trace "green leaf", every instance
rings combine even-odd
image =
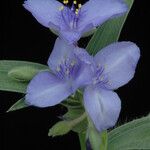
[[[118,18],[113,19],[108,21],[98,28],[97,33],[96,31],[94,35],[87,46],[87,48],[86,48],[90,54],[95,55],[99,50],[113,42],[114,42],[118,41],[120,34],[126,19],[131,8],[134,1],[135,0],[126,0],[127,3],[129,7],[129,9],[128,13],[125,13],[127,14],[123,16]]]
[[[41,64],[35,63],[24,61],[12,61],[4,60],[0,60],[0,90],[7,91],[23,93],[25,93],[26,89],[26,88],[28,84],[27,82],[20,82],[11,78],[8,76],[8,72],[17,67],[29,66],[33,68],[38,69],[39,71],[47,69],[47,66]]]
[[[146,149],[150,149],[150,116],[146,116],[148,117],[142,117],[144,118],[134,120],[119,127],[111,131],[108,135],[108,150],[125,150],[130,149],[139,150]]]
[[[9,108],[7,112],[18,110],[29,106],[25,103],[24,99],[25,101],[25,98],[23,98],[21,99],[14,104],[14,105]]]

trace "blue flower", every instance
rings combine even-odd
[[[140,55],[140,50],[134,43],[130,42],[117,42],[110,45],[98,52],[95,57],[90,56],[85,50],[74,46],[75,45],[67,45],[63,40],[57,39],[54,49],[48,61],[48,64],[52,72],[45,71],[40,73],[35,76],[28,86],[27,91],[26,98],[26,102],[31,105],[42,107],[52,106],[57,104],[64,100],[70,95],[75,92],[79,88],[84,88],[84,106],[86,111],[90,117],[98,131],[102,131],[115,125],[119,115],[121,107],[121,102],[117,94],[112,90],[114,90],[126,84],[133,78],[135,71]]]
[[[83,49],[76,47],[73,45],[69,45],[65,42],[59,38],[56,41],[54,48],[50,57],[48,61],[48,64],[50,68],[50,72],[48,71],[41,72],[34,77],[29,84],[27,88],[26,101],[29,105],[35,105],[33,106],[43,107],[52,106],[57,104],[64,100],[70,95],[74,93],[79,87],[82,87],[89,84],[92,76],[91,67],[92,57],[88,55],[88,53]]]
[[[122,14],[126,12],[127,11],[127,7],[123,0],[90,0],[83,5],[82,7],[79,3],[77,7],[76,0],[74,1],[75,5],[74,3],[71,8],[66,5],[65,4],[68,3],[68,0],[64,1],[65,5],[55,0],[27,0],[23,5],[26,9],[32,13],[32,14],[37,20],[40,23],[44,26],[59,34],[60,38],[61,37],[68,42],[71,43],[78,41],[83,34],[90,31],[96,27],[100,25],[109,19]]]
[[[121,107],[121,103],[120,99],[117,94],[112,90],[114,90],[124,85],[130,81],[133,78],[138,61],[140,57],[140,51],[139,49],[134,43],[130,42],[118,42],[110,45],[98,52],[94,58],[94,76],[93,76],[91,84],[86,87],[84,91],[84,105],[86,110],[98,131],[101,131],[109,128],[115,125],[119,115]]]

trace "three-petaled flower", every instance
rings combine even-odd
[[[86,87],[84,91],[84,104],[85,108],[92,120],[94,124],[99,131],[102,131],[111,127],[114,126],[118,119],[121,107],[121,103],[120,99],[116,93],[113,90],[117,89],[127,83],[133,78],[138,61],[140,56],[140,52],[139,49],[134,43],[130,42],[116,42],[104,48],[99,52],[98,52],[94,58],[94,76],[93,76],[91,84]]]
[[[134,43],[130,42],[117,42],[110,45],[103,49],[99,52],[94,57],[89,55],[85,50],[73,45],[69,45],[62,40],[57,39],[54,49],[49,59],[48,64],[52,71],[50,72],[47,71],[37,74],[30,83],[27,89],[26,102],[31,105],[42,107],[52,106],[57,104],[64,100],[70,95],[75,92],[79,88],[84,88],[84,106],[87,112],[92,120],[98,131],[104,130],[115,125],[119,115],[121,107],[121,103],[119,98],[117,94],[113,90],[118,88],[126,84],[133,78],[138,61],[140,56],[140,52],[138,47]]]
[[[56,0],[29,0],[25,1],[24,6],[27,10],[31,12],[32,14],[37,20],[40,23],[44,26],[49,28],[54,31],[58,33],[60,37],[67,41],[69,43],[74,43],[78,41],[83,34],[90,31],[96,27],[100,25],[109,19],[122,14],[126,12],[128,10],[126,4],[122,1],[124,0],[90,0],[87,2],[81,7],[81,4],[79,4],[76,9],[75,7],[76,3],[72,5],[72,7],[71,8],[61,3]]]
[[[59,103],[70,95],[75,92],[77,88],[82,87],[89,84],[91,79],[91,59],[92,59],[85,50],[74,46],[75,45],[69,45],[65,42],[59,38],[56,41],[54,48],[50,57],[48,61],[48,64],[50,68],[51,72],[47,71],[42,72],[35,76],[31,82],[30,83],[27,89],[26,102],[29,104],[41,107],[51,106],[55,105]]]

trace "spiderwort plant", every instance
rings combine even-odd
[[[0,60],[0,90],[13,92],[26,93],[24,97],[15,103],[7,112],[21,109],[31,105],[39,107],[44,107],[53,106],[61,103],[64,106],[68,109],[68,112],[61,117],[62,120],[56,123],[49,131],[48,135],[53,137],[66,134],[71,130],[75,131],[79,136],[80,144],[82,149],[104,150],[109,149],[129,149],[138,148],[143,149],[145,148],[150,149],[150,143],[148,139],[150,139],[149,124],[150,119],[149,115],[125,124],[111,131],[107,131],[107,129],[112,127],[117,123],[121,108],[121,101],[115,90],[129,82],[133,77],[135,73],[136,67],[140,57],[140,51],[136,44],[129,42],[117,42],[109,45],[108,44],[112,41],[117,41],[125,21],[134,1],[135,0],[86,0],[87,2],[82,5],[76,0],[63,0],[62,3],[56,0],[25,0],[23,5],[36,19],[39,23],[48,28],[54,33],[59,36],[56,41],[52,52],[48,60],[48,66],[36,63],[24,61],[14,61]],[[86,50],[78,47],[78,40],[86,35],[92,34],[96,27],[100,26],[105,22],[110,19],[121,15],[125,15],[120,18],[117,18],[112,21],[108,21],[103,27],[98,29],[97,32],[89,42],[87,48],[90,53],[94,54],[99,49],[99,52],[94,56],[89,55]],[[107,47],[100,49],[103,45],[108,45]],[[67,102],[62,101],[67,100]]]
[[[136,66],[140,56],[139,48],[135,44],[131,42],[120,42],[114,43],[108,46],[97,53],[95,57],[89,55],[85,50],[73,45],[66,44],[63,40],[57,39],[54,49],[48,61],[48,65],[52,71],[41,72],[35,76],[28,86],[27,90],[26,101],[28,104],[33,105],[40,107],[44,107],[51,106],[55,105],[66,99],[67,97],[75,92],[77,88],[84,88],[84,102],[83,102],[85,109],[93,122],[97,130],[100,132],[111,127],[115,125],[119,115],[121,107],[121,102],[117,94],[113,91],[129,82],[133,77],[135,72]]]
[[[23,6],[29,11],[32,13],[32,14],[37,20],[40,23],[44,26],[51,29],[51,30],[56,32],[59,36],[65,40],[70,43],[74,43],[78,41],[83,34],[92,30],[96,27],[100,25],[109,19],[114,17],[125,13],[128,9],[126,5],[123,1],[124,0],[90,0],[83,5],[79,4],[77,6],[77,1],[75,0],[74,1],[71,7],[67,6],[67,5],[69,1],[68,0],[64,0],[64,4],[61,3],[56,0],[26,0]]]

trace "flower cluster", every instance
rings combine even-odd
[[[67,6],[68,0],[65,0],[63,4],[55,0],[28,0],[24,2],[24,7],[31,12],[34,17],[43,25],[49,28],[59,36],[56,41],[54,48],[48,60],[48,64],[51,71],[45,71],[38,74],[32,79],[27,88],[26,101],[28,104],[40,107],[54,106],[64,100],[69,96],[76,92],[77,89],[81,89],[84,91],[83,96],[83,102],[85,109],[98,131],[102,131],[115,125],[119,115],[121,107],[121,101],[117,94],[113,91],[129,82],[133,78],[140,55],[139,49],[133,42],[116,42],[104,48],[94,56],[90,56],[86,50],[78,47],[77,42],[83,35],[83,34],[92,30],[107,20],[127,12],[127,5],[121,0],[90,0],[83,5],[79,4],[77,6],[77,1],[74,1],[71,7]]]

